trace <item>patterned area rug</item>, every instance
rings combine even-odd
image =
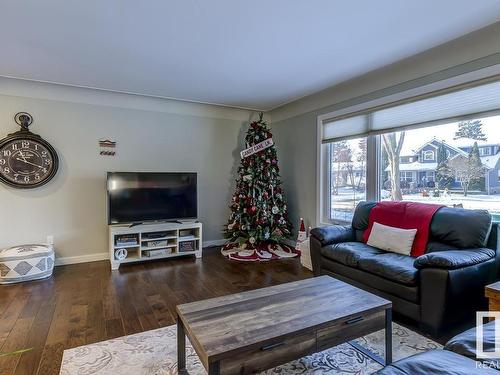
[[[176,350],[176,326],[172,325],[167,327],[75,348],[64,351],[60,375],[88,375],[95,374],[100,375],[123,374],[146,375],[177,375]],[[311,355],[264,372],[265,375],[278,374],[354,374],[359,375],[370,374],[381,368],[381,366],[348,344],[343,344],[333,348]],[[439,344],[404,327],[393,324],[393,358],[397,360],[429,349],[442,348]],[[384,332],[380,331],[355,340],[360,344],[383,357],[384,353]],[[187,368],[190,375],[202,375],[207,374],[189,342],[186,349],[187,359]]]

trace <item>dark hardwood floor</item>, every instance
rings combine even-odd
[[[52,278],[45,280],[0,287],[0,353],[26,348],[34,349],[19,356],[0,357],[0,375],[21,374],[38,374],[43,375],[58,374],[63,353],[65,349],[170,325],[175,323],[175,305],[184,303],[282,283],[312,277],[312,273],[302,267],[298,259],[256,263],[249,263],[230,261],[221,256],[218,248],[204,249],[203,259],[197,261],[193,258],[187,258],[122,266],[119,271],[110,272],[109,262],[105,261],[57,267]]]

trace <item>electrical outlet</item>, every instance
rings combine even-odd
[[[47,235],[47,244],[52,245],[54,244],[54,236],[52,235]]]

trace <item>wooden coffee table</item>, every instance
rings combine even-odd
[[[389,301],[328,276],[313,278],[177,306],[178,322],[178,365],[179,373],[186,373],[185,342],[186,334],[209,374],[242,374],[259,372],[307,355],[347,342],[381,364],[388,364],[392,362],[392,305]],[[385,328],[385,360],[351,340]]]

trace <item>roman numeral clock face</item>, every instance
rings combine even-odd
[[[0,179],[5,183],[12,186],[23,188],[29,188],[42,185],[53,177],[57,168],[57,156],[50,146],[44,140],[22,139],[14,139],[4,143],[0,147]]]

